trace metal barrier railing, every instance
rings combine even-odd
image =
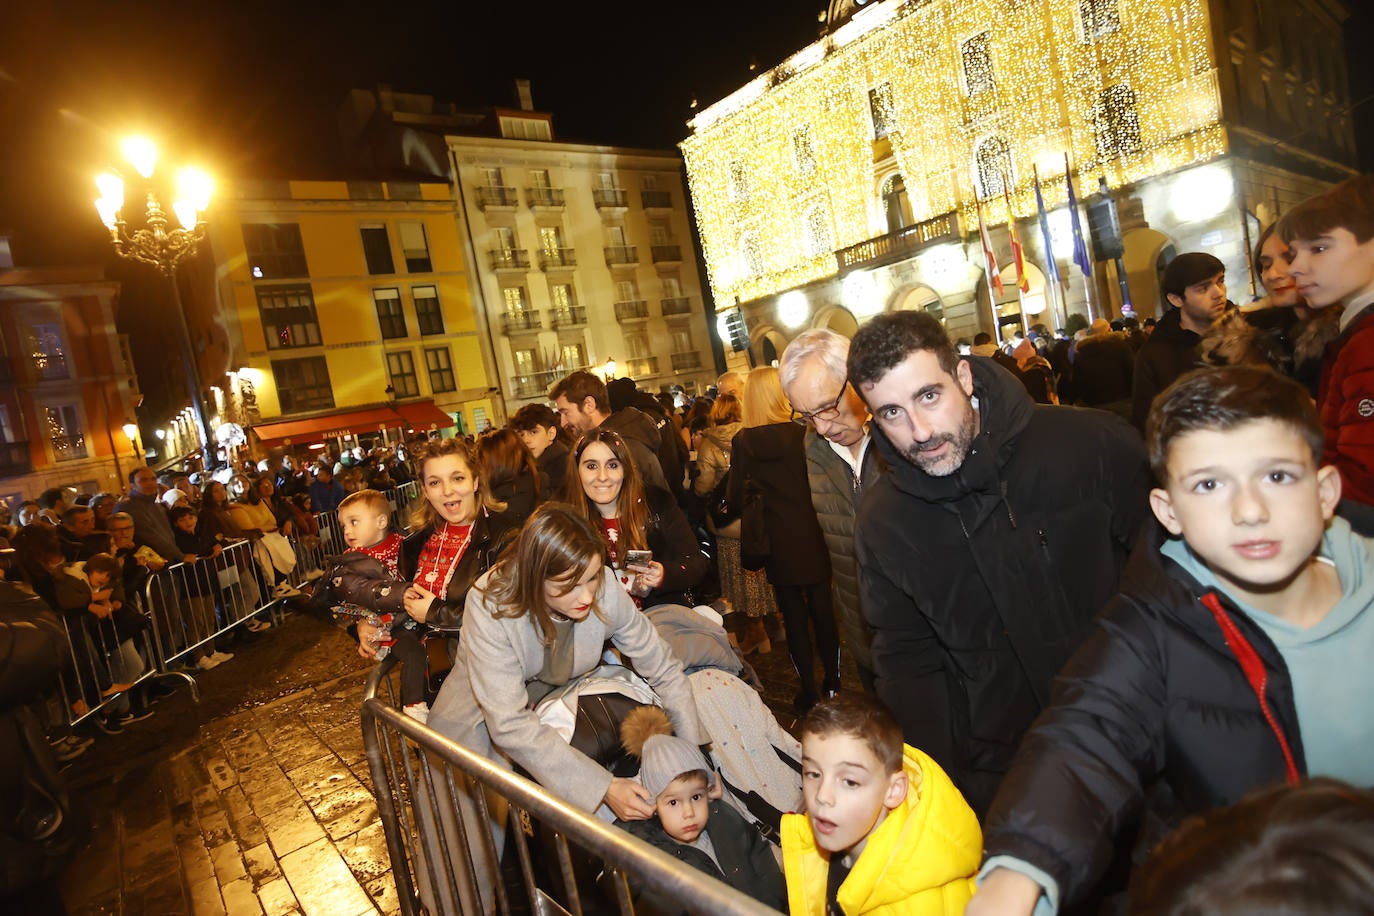
[[[662,851],[554,797],[538,786],[415,721],[376,696],[392,667],[383,663],[374,669],[365,686],[362,719],[364,742],[402,914],[510,914],[513,909],[541,914],[564,912],[582,916],[585,896],[596,895],[596,910],[612,905],[622,914],[634,913],[631,884],[676,901],[689,913],[717,916],[763,916],[775,911],[704,873],[688,867]],[[589,858],[605,872],[593,883],[578,875],[575,863]],[[544,840],[542,858],[532,837],[536,823]],[[510,871],[519,871],[519,882],[502,880]],[[511,897],[523,892],[528,911]]]

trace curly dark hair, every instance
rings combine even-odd
[[[925,311],[898,311],[877,315],[861,326],[851,342],[847,363],[848,379],[855,387],[876,382],[917,350],[929,350],[936,356],[942,369],[951,375],[955,373],[960,358],[957,350],[939,321]]]

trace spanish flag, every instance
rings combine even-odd
[[[976,199],[976,204],[980,236],[989,284],[999,298],[1004,295],[1004,288],[990,239],[984,216],[982,201]]]
[[[1013,259],[1015,265],[1018,288],[1024,293],[1030,291],[1030,286],[1025,267],[1024,255],[1022,245],[1020,241],[1011,204],[1007,182],[1004,179],[1004,198],[1006,203],[1008,215],[1008,223]]]

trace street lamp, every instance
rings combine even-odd
[[[95,181],[101,196],[94,202],[102,223],[109,229],[114,250],[119,256],[155,266],[168,281],[179,330],[186,381],[196,423],[203,465],[208,467],[214,457],[209,447],[209,422],[200,390],[198,367],[175,277],[176,269],[180,262],[194,252],[205,235],[206,223],[199,215],[208,207],[212,186],[209,176],[197,169],[185,168],[178,175],[178,198],[171,208],[180,228],[169,227],[168,217],[152,188],[147,189],[144,228],[131,230],[124,218],[124,181],[116,174],[102,174]],[[125,156],[144,179],[151,179],[156,163],[156,147],[144,138],[131,138],[122,145]]]
[[[129,441],[133,457],[137,460],[140,458],[137,447],[136,439],[138,432],[138,428],[135,423],[129,422],[122,425],[122,429]]]

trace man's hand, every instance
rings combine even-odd
[[[645,820],[655,815],[654,799],[644,787],[635,780],[619,777],[614,777],[603,799],[620,820]]]
[[[966,916],[1031,916],[1043,891],[1038,883],[1026,875],[1004,868],[995,868],[980,885],[965,909]]]
[[[184,554],[183,553],[182,562],[188,564],[194,564],[198,559],[197,555],[192,553]]]

